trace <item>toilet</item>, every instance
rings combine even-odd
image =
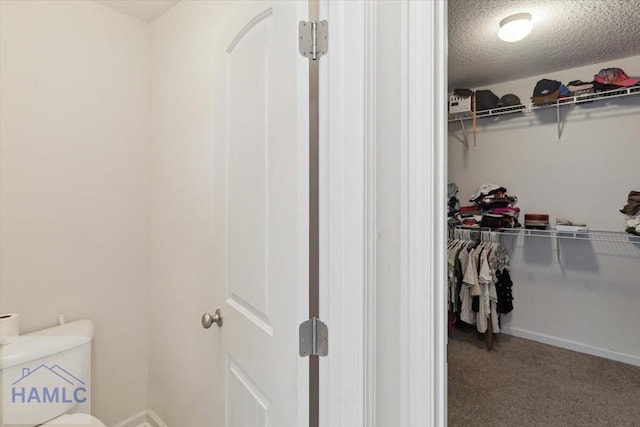
[[[90,409],[82,407],[89,401],[83,395],[90,387],[90,367],[91,342],[93,335],[93,322],[89,320],[81,320],[23,335],[14,342],[0,346],[0,383],[2,396],[11,396],[19,401],[8,404],[8,398],[0,402],[3,407],[0,427],[10,427],[17,426],[25,427],[69,426],[106,427],[102,421],[86,413]]]

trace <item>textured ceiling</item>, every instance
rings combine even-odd
[[[94,0],[98,3],[117,11],[139,19],[146,22],[152,22],[181,0]]]
[[[449,0],[448,25],[448,43],[449,53],[448,68],[449,88],[478,88],[494,83],[503,82],[636,55],[640,55],[640,0]],[[526,11],[532,14],[533,29],[527,38],[517,43],[502,42],[497,36],[500,21],[509,15]],[[640,70],[627,70],[628,74],[640,75]]]

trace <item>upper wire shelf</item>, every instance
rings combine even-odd
[[[530,104],[526,106],[524,105],[520,107],[514,106],[503,107],[485,110],[480,111],[476,113],[476,118],[492,117],[511,114],[528,113],[538,110],[546,109],[556,107],[583,104],[589,102],[632,96],[640,94],[640,86],[632,86],[634,87],[620,88],[601,92],[571,96],[563,98],[541,105]],[[470,120],[474,117],[470,114],[469,116],[455,117],[450,116],[447,122],[458,122]]]
[[[567,106],[572,107],[578,104],[590,103],[596,101],[609,100],[615,98],[619,98],[640,95],[640,86],[635,86],[624,88],[624,87],[602,92],[584,94],[560,98],[547,104],[539,105],[535,105],[531,103],[527,106],[510,106],[484,110],[476,113],[476,118],[498,117],[506,115],[520,114],[525,115],[535,111],[552,108],[556,108],[557,132],[558,140],[560,140],[562,133],[560,107]],[[469,147],[467,131],[464,125],[464,121],[473,119],[473,115],[468,116],[454,117],[451,115],[447,122],[459,122],[462,128],[464,136],[464,146]],[[476,136],[474,130],[473,140],[476,145]]]

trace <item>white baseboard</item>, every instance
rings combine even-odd
[[[595,347],[585,344],[560,338],[543,334],[506,326],[501,326],[501,333],[531,340],[575,351],[605,358],[633,365],[640,366],[640,357],[633,355],[618,352],[611,350]]]
[[[147,420],[148,418],[147,411],[143,411],[126,419],[118,423],[113,425],[112,427],[148,427]]]
[[[155,412],[150,410],[148,411],[143,411],[124,420],[118,423],[111,426],[112,427],[168,427]]]
[[[168,425],[162,421],[160,417],[153,411],[149,410],[147,414],[147,419],[149,427],[168,427]]]

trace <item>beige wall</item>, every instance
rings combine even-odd
[[[58,312],[65,312],[69,321],[88,317],[95,322],[93,385],[93,412],[110,425],[147,408],[148,247],[148,215],[149,104],[150,100],[148,25],[92,2],[76,1],[0,1],[0,152],[1,156],[0,173],[0,312],[20,312],[22,333],[55,325]]]
[[[214,282],[215,263],[224,261],[223,254],[215,253],[214,219],[221,216],[214,210],[224,208],[213,204],[214,173],[213,144],[214,28],[225,4],[221,2],[181,2],[152,24],[152,124],[153,146],[151,160],[151,190],[150,361],[149,406],[168,426],[208,426],[217,410],[212,404],[223,399],[216,398],[214,393],[224,391],[221,374],[216,377],[215,366],[223,366],[215,358],[220,356],[217,329],[204,330],[200,325],[200,314],[215,310],[216,290],[222,294],[221,287]]]

